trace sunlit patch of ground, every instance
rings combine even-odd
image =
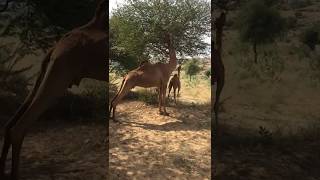
[[[142,102],[134,101],[128,101],[118,106],[118,119],[121,123],[119,124],[111,122],[109,130],[110,140],[109,160],[110,164],[110,179],[140,179],[144,178],[151,179],[210,179],[210,162],[211,158],[210,137],[210,105],[204,105],[179,105],[176,107],[169,107],[167,111],[171,114],[167,117],[158,115],[158,109],[156,106],[146,105]]]

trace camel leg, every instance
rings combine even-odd
[[[168,99],[172,88],[172,84],[170,82],[169,85],[168,97]]]
[[[214,104],[215,120],[216,127],[216,131],[218,131],[218,123],[219,105],[220,97],[224,84],[224,78],[220,78],[222,79],[218,79],[216,89],[216,95]]]
[[[163,88],[161,87],[157,88],[159,89],[158,97],[159,105],[159,114],[162,115],[162,108],[161,110],[162,102],[162,94]]]
[[[113,116],[112,116],[114,121],[117,121],[115,117],[115,113],[116,107],[120,102],[125,95],[129,93],[129,92],[132,88],[134,86],[132,86],[127,82],[129,81],[125,81],[123,86],[120,90],[118,94],[118,96],[116,96],[112,103],[111,104],[111,105],[113,109]]]
[[[119,90],[116,94],[112,100],[110,104],[109,115],[110,119],[113,119],[114,121],[114,114],[115,110],[111,104],[112,104],[119,94],[121,90],[123,87],[125,80],[125,79],[124,77]],[[112,111],[112,115],[111,117],[111,113]]]
[[[174,98],[175,104],[177,104],[176,99],[176,89],[174,87]]]
[[[163,89],[162,96],[162,104],[164,112],[164,115],[167,116],[170,114],[166,112],[166,91],[167,87],[166,89],[166,84],[165,84],[162,89]]]
[[[33,123],[33,122],[37,120],[43,112],[47,110],[48,107],[58,98],[62,96],[72,82],[75,76],[76,72],[73,72],[67,67],[63,64],[57,63],[59,64],[53,64],[51,68],[47,73],[39,88],[39,89],[30,105],[14,126],[10,129],[10,137],[12,144],[12,162],[11,179],[18,179],[19,171],[19,160],[21,148],[23,141],[25,135],[28,129]]]
[[[32,93],[30,93],[28,97],[26,99],[22,106],[20,106],[20,107],[13,117],[13,118],[8,121],[8,122],[5,126],[4,138],[4,142],[1,155],[0,162],[0,177],[3,177],[5,174],[5,169],[6,161],[9,149],[10,149],[11,142],[10,139],[10,130],[16,123],[21,116],[25,111],[30,104],[33,96],[32,97]]]

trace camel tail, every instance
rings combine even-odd
[[[40,73],[37,78],[35,83],[31,91],[28,96],[23,103],[19,108],[14,115],[5,125],[6,127],[10,127],[14,125],[28,107],[32,101],[33,98],[37,92],[38,88],[39,88],[44,77],[46,73],[48,65],[50,61],[53,50],[51,48],[42,61],[41,67],[40,69]]]

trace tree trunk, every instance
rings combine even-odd
[[[254,56],[254,60],[255,64],[259,63],[257,61],[258,56],[257,51],[257,43],[254,42],[253,46]]]

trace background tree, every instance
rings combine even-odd
[[[192,76],[193,76],[197,75],[200,71],[201,69],[199,65],[199,61],[196,59],[192,59],[188,61],[187,61],[184,66],[185,72],[189,77],[190,81],[191,81]]]
[[[257,63],[258,56],[257,47],[258,45],[273,42],[277,36],[281,35],[285,27],[285,20],[281,16],[279,12],[273,7],[268,6],[266,2],[268,1],[255,0],[251,0],[242,7],[239,14],[238,22],[238,26],[240,33],[241,40],[251,43],[252,45],[254,56],[254,62]]]
[[[180,55],[188,55],[192,56],[204,53],[207,44],[203,42],[204,34],[209,35],[210,29],[210,2],[202,0],[168,1],[145,1],[141,0],[137,1],[128,1],[121,7],[115,10],[110,20],[110,27],[112,34],[111,38],[112,38],[111,50],[120,50],[132,58],[124,61],[129,64],[137,64],[139,61],[148,59],[158,57],[160,61],[164,61],[164,57],[167,55],[167,51],[164,40],[164,36],[165,32],[170,32],[173,36],[176,49]],[[111,56],[111,61],[122,63],[115,57]],[[128,61],[130,61],[137,61],[134,63]],[[110,53],[114,55],[118,53]]]

